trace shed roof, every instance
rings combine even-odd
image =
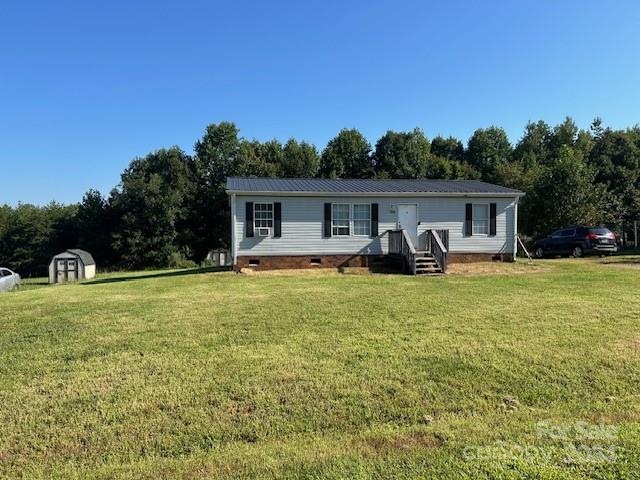
[[[69,249],[66,251],[75,255],[79,256],[85,266],[90,265],[95,265],[95,262],[93,257],[89,252],[79,249]]]
[[[298,178],[227,177],[227,193],[280,193],[359,194],[381,193],[386,194],[457,194],[462,195],[466,194],[509,195],[517,196],[524,195],[521,191],[476,180],[443,180],[421,179],[320,179]]]

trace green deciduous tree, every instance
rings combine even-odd
[[[409,132],[399,132],[389,131],[377,141],[374,156],[377,176],[384,178],[421,178],[426,177],[431,157],[430,152],[430,144],[421,129],[417,128]]]
[[[462,142],[454,137],[445,138],[441,136],[436,136],[431,142],[431,154],[437,156],[460,162],[464,160],[464,147]]]
[[[513,152],[513,157],[514,161],[521,163],[524,168],[528,168],[547,164],[550,157],[552,130],[546,122],[542,121],[534,122],[529,122],[526,126],[523,136],[516,145]]]
[[[574,224],[595,225],[612,220],[609,213],[612,199],[608,197],[605,186],[595,183],[595,173],[587,164],[581,152],[572,147],[564,145],[558,152],[558,157],[552,160],[537,179],[530,192],[524,198],[522,202],[523,223],[525,232],[537,236],[547,235],[554,230]]]
[[[77,230],[75,222],[76,205],[65,206],[52,202],[46,206],[40,207],[28,204],[21,204],[14,208],[4,209],[2,230],[0,232],[0,258],[4,266],[8,266],[24,276],[46,276],[49,262],[53,255],[69,248],[77,247]]]
[[[269,162],[262,153],[261,143],[255,141],[241,140],[239,144],[237,155],[237,169],[234,174],[240,176],[275,177],[278,166]]]
[[[238,127],[229,122],[208,125],[203,136],[195,144],[195,157],[191,165],[194,185],[187,222],[190,227],[191,240],[190,245],[193,251],[193,258],[197,261],[203,260],[210,249],[220,246],[227,246],[230,239],[229,214],[227,197],[224,190],[227,177],[239,174],[251,174],[246,171],[247,165],[240,165],[239,160],[254,160],[254,153],[259,160],[251,165],[267,167],[260,152],[249,153],[247,144],[243,148],[243,156],[239,157],[241,143]]]
[[[199,181],[209,188],[214,190],[224,183],[227,177],[234,175],[237,170],[237,154],[239,146],[238,129],[232,122],[224,122],[207,126],[204,136],[195,143],[194,149],[196,155],[195,159],[196,171]]]
[[[189,200],[193,198],[190,158],[176,146],[169,149],[162,149],[134,160],[122,175],[120,187],[113,193],[113,202],[121,220],[114,237],[114,248],[119,255],[123,266],[128,268],[155,267],[167,266],[174,255],[181,252],[187,254],[185,250],[187,239],[183,234],[188,224]]]
[[[501,128],[493,126],[485,129],[477,129],[473,134],[469,140],[466,155],[467,162],[481,174],[483,180],[490,182],[496,182],[498,179],[497,175],[498,167],[507,163],[510,159],[512,148],[505,131]]]
[[[619,200],[619,210],[615,212],[617,222],[637,220],[640,215],[640,141],[637,130],[615,131],[608,129],[596,129],[596,134],[590,154],[590,163],[596,172],[595,181],[604,184],[608,191]]]
[[[369,178],[374,175],[373,164],[371,158],[371,146],[364,136],[357,129],[344,129],[339,132],[337,136],[330,140],[322,153],[320,164],[320,175],[325,178]]]
[[[78,205],[75,220],[77,226],[78,238],[77,247],[89,251],[94,257],[101,268],[115,264],[118,260],[115,256],[112,243],[112,236],[115,230],[117,224],[110,201],[104,198],[100,192],[96,190],[89,190],[84,196],[82,202]]]
[[[295,139],[291,138],[286,143],[283,150],[283,157],[280,164],[279,172],[279,176],[284,177],[296,177],[311,178],[317,175],[320,163],[320,159],[316,147],[304,141],[299,143]]]

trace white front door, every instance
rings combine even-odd
[[[413,244],[414,248],[418,249],[417,232],[417,204],[398,204],[397,208],[398,222],[398,228],[406,230]]]

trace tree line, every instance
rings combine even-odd
[[[79,204],[35,206],[28,204],[0,206],[0,263],[15,269],[24,275],[43,275],[52,255],[67,248],[83,248],[94,254],[100,267],[130,269],[189,265],[201,263],[211,249],[228,246],[230,238],[229,206],[224,186],[228,176],[351,178],[399,178],[478,179],[519,189],[526,193],[519,210],[519,232],[536,238],[562,226],[577,223],[609,226],[622,233],[629,232],[632,221],[640,219],[640,126],[619,130],[604,127],[597,117],[587,130],[579,129],[569,117],[554,128],[542,121],[528,123],[521,138],[513,145],[503,129],[495,126],[476,130],[465,144],[458,138],[437,136],[430,141],[420,128],[403,132],[387,131],[373,146],[357,129],[343,129],[320,151],[311,143],[291,138],[284,144],[276,140],[263,142],[243,138],[235,124],[228,122],[209,125],[189,155],[178,147],[163,148],[133,160],[122,174],[120,183],[107,196],[90,189]]]

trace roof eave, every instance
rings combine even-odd
[[[525,196],[524,192],[433,192],[320,192],[298,191],[254,191],[232,190],[227,189],[226,194],[245,195],[282,196],[310,196],[314,197],[321,196],[344,196],[348,197],[359,196],[400,197],[491,197],[512,198]]]

